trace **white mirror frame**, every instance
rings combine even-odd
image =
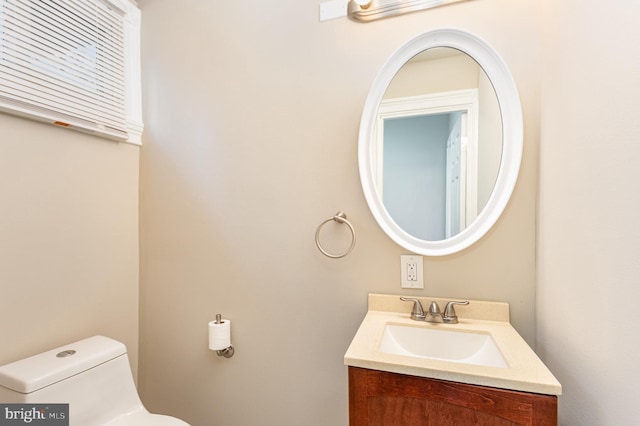
[[[394,241],[405,249],[418,254],[432,256],[442,256],[458,252],[472,245],[488,232],[498,219],[509,201],[519,173],[523,146],[523,126],[521,105],[516,85],[505,63],[494,49],[481,39],[470,33],[456,29],[438,29],[419,35],[399,48],[384,65],[376,77],[366,100],[362,116],[359,134],[358,155],[360,178],[366,200],[373,215],[384,232]],[[438,241],[421,240],[409,234],[396,224],[387,211],[376,189],[376,178],[373,165],[376,146],[374,139],[377,113],[385,92],[396,74],[405,63],[419,53],[435,47],[449,47],[462,51],[474,59],[486,73],[494,87],[500,108],[502,119],[502,155],[499,170],[492,194],[484,207],[474,222],[458,234],[450,238]]]

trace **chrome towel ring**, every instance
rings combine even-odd
[[[352,225],[347,219],[346,213],[340,211],[333,216],[327,219],[320,224],[317,229],[315,235],[315,241],[316,245],[321,252],[326,256],[332,258],[341,258],[345,256],[350,253],[353,249],[355,245],[356,240],[356,236],[355,231]],[[352,240],[350,245],[348,249],[344,252],[339,254],[332,254],[328,252],[321,246],[319,238],[320,232],[324,225],[332,220],[342,224],[346,224],[349,228],[351,233]]]

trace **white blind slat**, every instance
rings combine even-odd
[[[78,116],[87,119],[94,117],[96,122],[109,122],[122,124],[122,118],[111,108],[106,108],[95,102],[92,105],[91,100],[63,93],[53,91],[49,87],[32,83],[25,86],[25,81],[7,72],[6,78],[3,82],[4,92],[8,97],[16,99],[30,99],[41,106],[50,105],[55,109],[70,114],[74,113]]]
[[[86,121],[80,118],[63,114],[59,112],[52,113],[51,109],[47,108],[42,108],[29,102],[23,102],[6,98],[0,95],[0,110],[28,117],[33,117],[53,122],[64,127],[69,124],[76,128],[93,133],[99,133],[119,139],[127,138],[127,134],[118,128],[113,128],[108,126],[96,127],[94,122]]]
[[[112,49],[113,54],[109,54],[104,48],[105,44],[100,41],[97,36],[92,39],[79,37],[70,42],[65,43],[65,39],[60,38],[54,27],[48,26],[46,22],[31,20],[26,16],[7,12],[5,24],[6,28],[17,35],[17,37],[34,50],[44,56],[45,52],[50,54],[49,59],[56,60],[69,67],[77,66],[68,59],[82,55],[90,64],[91,60],[94,64],[99,61],[103,63],[102,71],[106,77],[119,79],[124,71],[122,46]],[[94,58],[90,58],[90,51],[83,55],[83,49],[93,49]],[[85,65],[85,70],[90,73],[94,72]],[[82,34],[72,33],[68,36],[78,36]]]
[[[79,21],[77,16],[70,15],[62,9],[57,10],[44,3],[39,3],[33,10],[41,15],[54,17],[58,28],[62,30],[61,36],[65,36],[68,32],[72,34],[71,40],[83,40],[91,42],[98,38],[104,40],[105,54],[110,54],[110,50],[115,50],[111,58],[115,61],[122,62],[120,53],[122,45],[121,37],[118,36],[122,34],[122,22],[114,22],[108,25],[104,21],[100,22],[96,16],[85,16],[82,21]]]
[[[21,114],[28,114],[30,105],[34,116],[72,124],[86,130],[103,133],[113,137],[127,139],[127,120],[125,75],[124,16],[118,8],[108,6],[108,0],[0,0],[0,108],[12,109]]]
[[[117,72],[121,72],[123,68],[122,53],[122,40],[109,40],[105,37],[110,33],[100,34],[94,30],[93,32],[86,32],[78,27],[70,26],[65,22],[50,21],[57,16],[44,16],[37,6],[31,9],[31,14],[21,11],[7,13],[6,22],[7,28],[13,23],[12,29],[19,32],[25,40],[33,40],[53,50],[57,50],[62,53],[78,51],[78,47],[91,46],[100,51],[101,56],[108,58],[109,62],[115,67]]]
[[[39,78],[53,85],[59,85],[58,89],[62,91],[75,91],[93,98],[99,98],[114,99],[117,105],[123,101],[125,95],[123,87],[117,84],[114,80],[105,78],[101,79],[97,78],[88,74],[82,75],[78,75],[68,72],[61,76],[59,71],[54,64],[40,63],[34,64],[31,58],[30,52],[25,50],[20,46],[15,46],[12,56],[7,55],[3,65],[10,69],[17,69],[26,74],[25,79],[29,76],[32,78]],[[99,88],[108,91],[101,94],[92,92]]]

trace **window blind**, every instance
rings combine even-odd
[[[97,133],[116,139],[127,140],[127,121],[125,75],[124,12],[108,0],[0,0],[0,106],[3,110],[55,123],[59,125]]]

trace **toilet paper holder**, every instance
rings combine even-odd
[[[216,352],[218,356],[224,356],[225,358],[229,358],[233,356],[235,351],[233,345],[230,345],[230,346],[226,348],[221,350],[217,350]]]
[[[229,323],[226,332],[227,333],[226,337],[228,340],[228,346],[221,349],[216,349],[217,356],[222,356],[226,358],[230,358],[234,355],[235,351],[233,346],[230,342],[230,323]],[[226,322],[229,322],[228,320],[222,320],[221,314],[216,314],[216,321],[211,323],[217,325],[221,325]],[[210,348],[213,349],[211,346],[211,341],[212,337],[210,333]],[[211,329],[210,332],[211,334]]]

